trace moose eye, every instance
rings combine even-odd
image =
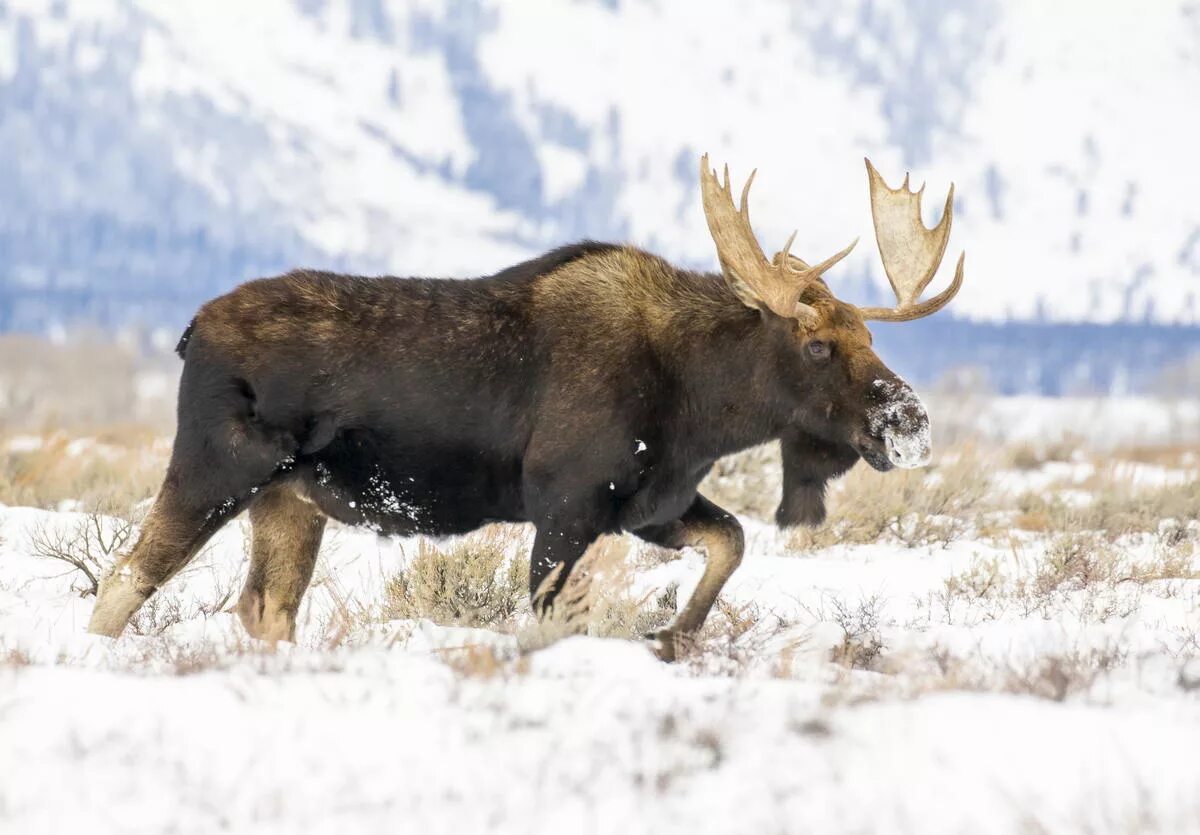
[[[830,354],[830,346],[826,342],[815,340],[808,342],[808,351],[813,358],[820,359],[828,358]]]

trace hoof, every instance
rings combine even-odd
[[[114,638],[120,637],[128,622],[149,596],[148,592],[140,590],[136,582],[130,573],[115,572],[102,580],[99,585],[96,602],[87,628],[89,633]]]
[[[268,642],[273,646],[280,641],[293,642],[295,633],[295,623],[292,615],[271,598],[270,593],[262,594],[246,589],[240,598],[236,607],[236,611],[246,631],[252,638]]]
[[[649,633],[644,636],[656,657],[665,662],[672,663],[686,653],[692,642],[689,636],[664,629],[654,633]]]

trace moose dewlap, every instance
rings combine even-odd
[[[932,314],[950,302],[962,284],[962,257],[949,288],[925,301],[919,300],[943,258],[951,226],[953,188],[938,226],[927,230],[920,218],[920,193],[890,188],[867,162],[871,202],[880,256],[898,302],[894,308],[859,308],[836,299],[823,277],[853,246],[811,266],[785,248],[768,260],[749,225],[748,180],[735,206],[727,169],[722,184],[703,158],[699,177],[703,207],[719,260],[720,274],[688,272],[637,248],[583,241],[477,280],[343,276],[307,270],[251,281],[203,306],[183,336],[177,434],[165,480],[134,548],[102,583],[89,629],[115,637],[150,595],[184,566],[225,522],[248,509],[253,533],[251,566],[237,609],[252,636],[290,641],[328,517],[391,534],[454,534],[497,521],[530,521],[536,528],[529,583],[537,612],[547,611],[587,546],[604,534],[626,532],[668,548],[699,547],[707,553],[704,575],[672,626],[655,637],[660,657],[674,658],[678,638],[697,631],[743,554],[743,535],[738,520],[696,491],[717,458],[772,439],[782,441],[785,489],[776,516],[780,525],[815,524],[823,520],[825,484],[862,458],[876,470],[924,465],[931,451],[928,415],[914,392],[875,355],[866,321],[905,321]]]

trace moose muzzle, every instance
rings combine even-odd
[[[892,466],[908,469],[926,466],[931,459],[931,434],[928,413],[924,405],[908,384],[899,378],[874,380],[878,403],[867,414],[868,430],[871,436],[882,442],[887,460]]]

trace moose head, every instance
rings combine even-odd
[[[944,307],[962,287],[964,256],[960,256],[953,281],[943,292],[923,302],[919,299],[943,260],[952,222],[953,190],[951,186],[940,223],[928,230],[920,218],[922,190],[911,192],[907,175],[900,189],[890,189],[873,165],[866,160],[875,233],[884,268],[898,301],[893,308],[859,307],[836,299],[822,276],[852,250],[857,241],[813,266],[789,252],[796,233],[773,258],[767,259],[750,226],[748,199],[753,172],[741,192],[740,207],[734,204],[727,166],[722,184],[704,156],[701,161],[701,189],[705,214],[728,287],[745,305],[760,312],[778,368],[777,395],[789,402],[791,418],[784,436],[786,471],[789,463],[788,444],[800,448],[791,472],[785,472],[785,498],[777,516],[782,523],[817,523],[824,517],[823,496],[825,480],[846,470],[859,456],[878,471],[927,465],[932,451],[928,412],[910,386],[886,366],[874,352],[867,321],[904,322],[928,316]]]

